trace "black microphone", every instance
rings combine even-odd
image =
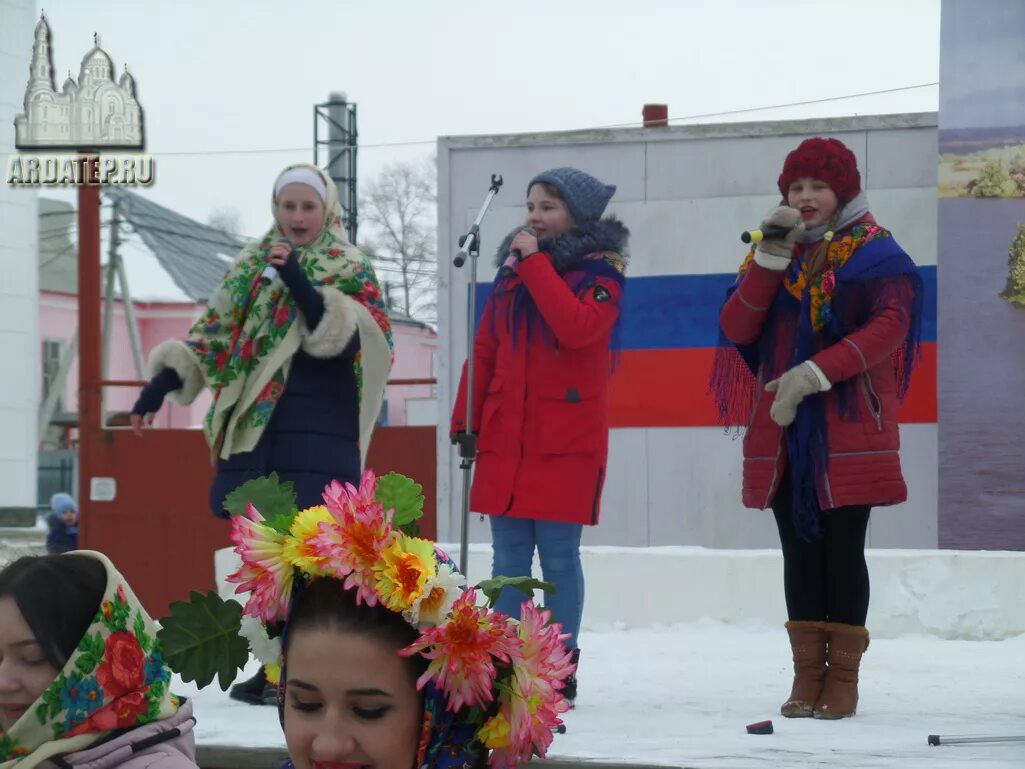
[[[755,229],[750,231],[746,231],[741,234],[741,241],[746,244],[748,243],[755,244],[767,239],[783,239],[790,232],[791,228],[775,225],[770,225],[762,229]]]
[[[518,229],[517,234],[522,232],[526,232],[537,238],[537,233],[535,229],[529,226],[523,226]],[[509,253],[516,257],[517,261],[522,260],[523,256],[519,249],[514,249]]]

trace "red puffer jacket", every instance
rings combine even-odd
[[[620,311],[621,287],[613,280],[602,277],[587,281],[577,294],[554,268],[547,253],[535,253],[518,264],[518,274],[528,290],[556,342],[536,332],[528,338],[524,324],[520,324],[515,345],[506,322],[509,294],[505,292],[487,303],[475,341],[473,429],[479,436],[477,463],[471,493],[470,510],[486,514],[593,525],[597,523],[606,466],[608,441],[607,388],[611,370],[610,336]],[[451,422],[451,433],[464,432],[466,408],[466,370],[465,363]]]
[[[908,310],[896,300],[880,305],[866,323],[852,333],[811,357],[832,384],[854,378],[865,407],[857,409],[858,419],[841,418],[834,389],[824,392],[829,443],[829,471],[817,490],[821,510],[854,505],[890,505],[904,501],[908,495],[899,458],[897,379],[890,356],[903,342],[908,329]],[[770,505],[788,463],[784,431],[769,416],[774,394],[764,391],[764,378],[760,373],[753,413],[743,441],[743,502],[746,507],[764,509]],[[754,262],[721,311],[720,327],[727,338],[738,345],[757,342],[776,293],[783,289],[784,272],[768,270]],[[793,345],[793,340],[781,340],[778,349],[783,357]]]

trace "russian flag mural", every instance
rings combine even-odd
[[[707,274],[703,275],[654,275],[628,278],[623,307],[620,361],[610,386],[610,423],[613,428],[657,427],[710,427],[718,425],[714,401],[708,391],[708,381],[718,337],[718,313],[727,289],[736,276],[732,274]],[[920,266],[926,291],[923,331],[922,359],[914,375],[909,393],[900,413],[902,423],[935,423],[937,418],[936,381],[936,323],[937,289],[936,266]],[[478,320],[491,286],[481,283],[478,292]],[[738,248],[738,265],[744,252]]]

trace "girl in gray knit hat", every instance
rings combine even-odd
[[[507,236],[496,254],[497,275],[474,342],[475,366],[472,431],[479,435],[477,466],[471,492],[470,509],[490,516],[494,551],[493,574],[529,577],[536,548],[544,576],[558,591],[545,596],[545,603],[568,634],[566,645],[578,660],[577,638],[582,615],[584,586],[579,547],[583,525],[597,525],[606,467],[608,441],[607,392],[620,325],[629,232],[616,218],[602,215],[616,188],[574,168],[555,168],[536,175],[528,184],[525,223]],[[450,425],[452,436],[467,432],[465,367]],[[496,609],[518,617],[518,600],[513,591],[504,591]],[[571,704],[576,694],[576,677],[568,680],[564,694]]]

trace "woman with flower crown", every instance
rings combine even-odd
[[[749,252],[720,312],[721,340],[711,381],[725,425],[744,426],[743,501],[746,507],[773,509],[782,545],[789,636],[795,672],[791,694],[780,709],[785,717],[845,718],[856,714],[861,657],[868,647],[869,576],[864,551],[870,509],[904,502],[908,494],[899,459],[898,405],[906,393],[919,350],[923,297],[921,276],[910,257],[871,214],[853,152],[835,138],[808,138],[786,157],[777,185],[784,200],[761,223],[767,237]]]
[[[156,627],[114,565],[100,553],[82,550],[72,553],[22,557],[0,571],[0,765],[5,769],[68,769],[75,766],[93,769],[196,769],[192,703],[177,699],[167,688],[171,677]]]
[[[502,580],[483,584],[487,600],[457,572],[451,560],[433,542],[410,534],[424,500],[410,480],[392,473],[379,479],[367,470],[358,486],[335,483],[325,490],[321,506],[265,516],[251,504],[247,514],[232,518],[232,537],[243,566],[227,579],[248,596],[239,630],[253,650],[278,669],[280,718],[294,769],[448,769],[482,766],[510,769],[546,752],[568,706],[560,691],[573,668],[560,624],[549,622],[550,614],[524,599],[515,618],[491,609]],[[187,680],[200,680],[203,674],[187,669],[207,656],[192,647],[181,674]],[[191,599],[225,605],[216,594]],[[244,654],[217,669],[245,664]],[[172,633],[177,621],[174,616],[161,622]]]
[[[383,401],[393,355],[390,323],[374,271],[367,257],[349,243],[341,225],[341,211],[334,182],[315,166],[299,164],[287,167],[274,181],[271,206],[275,221],[261,239],[247,246],[223,279],[207,309],[184,340],[170,339],[155,347],[148,363],[152,379],[143,389],[133,409],[132,426],[138,434],[154,417],[167,395],[183,406],[192,402],[205,387],[214,397],[203,426],[217,471],[208,496],[215,516],[227,517],[224,502],[230,492],[247,481],[275,472],[281,480],[292,483],[303,507],[316,504],[325,485],[333,479],[357,483]],[[255,704],[263,703],[266,680],[262,673],[234,688],[232,697]]]

